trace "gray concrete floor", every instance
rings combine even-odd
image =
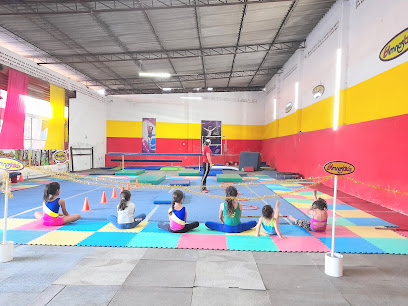
[[[383,305],[408,305],[408,255],[378,255],[344,254],[344,276],[340,278],[329,277],[324,272],[324,253],[284,253],[165,249],[107,248],[39,246],[24,245],[15,247],[14,258],[12,262],[0,264],[0,305],[181,305]]]

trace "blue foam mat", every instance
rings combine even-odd
[[[156,204],[171,204],[172,200],[172,194],[168,193],[164,193],[159,195],[154,199],[153,203]]]
[[[385,253],[384,251],[378,248],[370,243],[364,239],[360,237],[335,237],[335,252],[344,253]],[[319,238],[328,248],[331,248],[331,237]]]

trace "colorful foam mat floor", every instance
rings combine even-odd
[[[170,233],[159,229],[156,222],[143,222],[133,229],[129,230],[119,230],[106,221],[90,220],[81,220],[74,223],[56,227],[46,227],[34,219],[8,219],[8,239],[16,244],[43,245],[121,247],[175,248],[184,249],[238,250],[247,251],[292,252],[328,252],[331,245],[333,198],[328,194],[319,192],[317,196],[323,198],[327,201],[329,208],[329,217],[327,230],[323,232],[310,232],[296,225],[286,224],[280,225],[281,231],[286,238],[282,239],[276,236],[269,236],[262,233],[260,237],[255,237],[255,229],[237,234],[227,234],[210,230],[203,224],[189,233],[181,234]],[[336,228],[335,251],[342,253],[369,253],[408,254],[408,231],[400,231],[396,232],[386,228],[395,225],[383,219],[377,212],[370,213],[338,199],[336,215]],[[303,190],[295,194],[287,195],[282,194],[288,191],[294,191],[305,186],[294,183],[287,183],[273,184],[273,180],[268,180],[265,186],[281,196],[283,200],[288,202],[296,208],[305,212],[310,207],[313,200],[313,190],[309,189]],[[0,229],[4,221],[0,218]]]

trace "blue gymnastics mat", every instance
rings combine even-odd
[[[167,193],[160,194],[154,199],[153,203],[156,204],[171,204],[172,200],[172,194],[165,192]]]

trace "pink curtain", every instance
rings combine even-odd
[[[27,94],[28,82],[28,75],[13,69],[9,69],[7,96],[6,105],[3,118],[3,122],[0,134],[0,149],[24,149],[24,135],[25,113],[25,104],[24,99]]]

